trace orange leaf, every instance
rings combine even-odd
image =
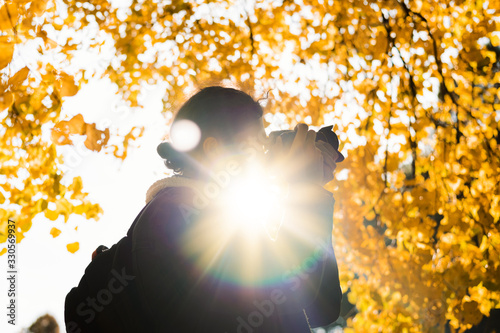
[[[27,79],[28,75],[30,71],[28,67],[24,67],[11,77],[8,81],[8,86],[12,89],[10,90],[14,90]]]
[[[53,143],[57,145],[67,145],[72,144],[72,142],[69,138],[59,131],[55,129],[53,129],[51,133],[51,138]]]
[[[73,76],[69,75],[65,73],[61,73],[59,81],[58,79],[59,87],[59,92],[62,97],[69,96],[73,96],[77,93],[79,89],[77,85],[75,83]]]
[[[17,9],[17,4],[10,2],[0,8],[0,30],[6,31],[11,30],[14,28],[17,23],[19,16],[18,7]]]
[[[70,253],[74,253],[79,250],[79,242],[75,242],[73,243],[67,244],[67,249]]]
[[[41,16],[44,12],[47,6],[47,0],[36,0],[38,1],[33,1],[31,2],[30,11],[32,11],[35,15],[36,16]]]
[[[57,47],[58,45],[55,41],[47,37],[47,32],[43,30],[42,31],[40,27],[39,29],[38,27],[36,36],[42,38],[44,42],[47,49],[51,49]]]
[[[8,65],[12,59],[14,51],[14,44],[11,39],[11,37],[5,36],[0,36],[0,69],[2,69]]]
[[[0,96],[0,111],[2,111],[8,108],[12,105],[13,100],[12,95],[13,94],[9,92],[5,92],[1,95]]]
[[[58,124],[60,124],[66,126],[67,131],[71,134],[77,134],[81,135],[85,133],[85,124],[83,116],[81,114],[77,114],[72,118],[68,121],[63,121]]]
[[[91,150],[97,151],[101,151],[102,146],[106,144],[109,138],[109,127],[103,131],[96,129],[96,124],[86,124],[86,129],[85,133],[87,137],[84,143],[87,148]]]
[[[72,144],[72,140],[68,136],[74,134],[81,135],[85,134],[85,130],[86,126],[83,116],[80,114],[78,114],[71,119],[67,121],[61,121],[55,125],[53,129],[51,134],[53,142],[58,145],[63,145]]]

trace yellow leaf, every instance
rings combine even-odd
[[[79,89],[77,85],[75,83],[73,76],[66,74],[67,73],[62,73],[58,82],[59,84],[59,92],[62,97],[70,96],[74,96],[78,91]]]
[[[47,6],[47,0],[37,0],[31,2],[30,10],[37,16],[41,16],[44,12]]]
[[[394,154],[390,154],[388,157],[387,162],[387,171],[390,172],[397,170],[399,166],[399,159],[398,155]]]
[[[67,249],[70,253],[74,253],[79,250],[79,242],[75,242],[73,243],[67,244]]]
[[[58,125],[62,125],[67,126],[67,131],[71,134],[84,134],[85,130],[84,131],[85,126],[84,119],[82,115],[81,114],[77,114],[72,118],[68,121],[63,121],[58,124]]]
[[[75,116],[67,121],[61,121],[55,125],[52,131],[52,141],[58,145],[63,145],[70,144],[73,142],[69,139],[69,135],[75,134],[79,135],[83,135],[85,132],[86,125],[83,117],[80,113]]]
[[[376,214],[374,210],[370,210],[365,216],[366,219],[370,221],[374,220],[376,216]]]
[[[54,227],[53,227],[50,232],[50,233],[53,237],[54,238],[58,237],[60,235],[61,231],[58,229]]]
[[[11,39],[13,37],[5,36],[0,36],[0,69],[2,69],[8,65],[12,59],[14,51],[14,44]]]
[[[17,4],[10,2],[0,8],[0,30],[6,31],[11,30],[14,28],[17,23],[19,16],[18,7],[17,9]]]
[[[47,32],[43,30],[39,29],[37,32],[36,36],[42,38],[44,42],[47,49],[51,49],[57,47],[58,45],[55,41],[47,37]]]
[[[101,151],[102,146],[106,144],[109,138],[109,127],[103,131],[97,129],[95,123],[93,124],[86,124],[86,129],[85,133],[87,137],[84,143],[87,148],[91,150],[97,151]]]
[[[44,211],[44,216],[50,220],[54,221],[58,219],[59,213],[57,211],[53,211],[48,209]]]
[[[82,182],[82,180],[80,176],[78,176],[74,178],[72,184],[67,188],[70,190],[74,192],[75,193],[80,193],[83,187]]]
[[[10,90],[15,90],[18,86],[24,82],[28,76],[29,72],[29,71],[28,67],[24,67],[11,77],[8,81],[8,86],[12,89]]]
[[[5,92],[0,95],[0,111],[2,111],[8,108],[12,105],[13,100],[12,95],[13,94],[9,92]]]
[[[0,256],[1,256],[7,252],[7,250],[8,249],[4,248],[0,251]]]

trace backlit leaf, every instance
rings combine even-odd
[[[25,67],[21,69],[8,80],[8,85],[12,91],[13,90],[14,90],[26,80],[30,71],[28,67]]]
[[[51,234],[53,238],[55,238],[59,236],[61,232],[60,230],[54,227],[53,227],[50,232],[50,234]],[[68,249],[69,251],[69,248]]]
[[[77,85],[75,83],[73,76],[68,75],[64,73],[63,72],[60,76],[59,83],[60,86],[59,91],[61,96],[64,97],[69,96],[73,96],[77,93],[79,89]]]
[[[67,244],[67,249],[70,253],[74,253],[78,251],[79,249],[79,242],[75,242],[73,243]]]
[[[8,65],[11,61],[14,53],[14,47],[13,38],[9,36],[0,36],[0,69],[2,69]]]

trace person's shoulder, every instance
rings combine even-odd
[[[150,201],[145,208],[145,210],[153,210],[175,206],[182,204],[188,204],[194,199],[191,199],[195,196],[195,192],[192,188],[183,186],[177,186],[173,187],[167,187],[160,190]]]
[[[196,187],[199,186],[199,182],[194,180],[183,177],[169,177],[157,181],[149,188],[146,194],[146,203],[149,204],[155,202],[169,200],[173,200],[175,201],[186,197],[191,195],[192,196]]]
[[[185,186],[175,186],[171,187],[166,187],[158,191],[158,193],[154,196],[153,200],[157,199],[171,199],[179,197],[184,195],[193,193],[193,189],[190,188]]]
[[[166,178],[153,184],[147,194],[147,204],[139,215],[137,223],[145,223],[147,219],[147,224],[156,223],[163,224],[164,219],[168,219],[172,222],[182,215],[183,208],[193,205],[194,198],[196,197],[198,183],[192,180],[179,177],[173,177],[169,178]]]
[[[141,239],[147,241],[158,237],[162,237],[167,233],[178,233],[173,229],[181,229],[184,219],[182,213],[183,206],[189,205],[192,200],[193,194],[193,190],[188,187],[177,186],[175,187],[165,187],[158,191],[154,196],[146,205],[136,218],[127,235],[134,238],[136,242]]]

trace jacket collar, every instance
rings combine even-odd
[[[153,183],[147,191],[146,196],[146,204],[150,202],[155,196],[159,192],[163,189],[167,187],[189,187],[195,189],[199,189],[203,182],[197,180],[185,177],[179,176],[173,176],[171,177],[163,178]]]

